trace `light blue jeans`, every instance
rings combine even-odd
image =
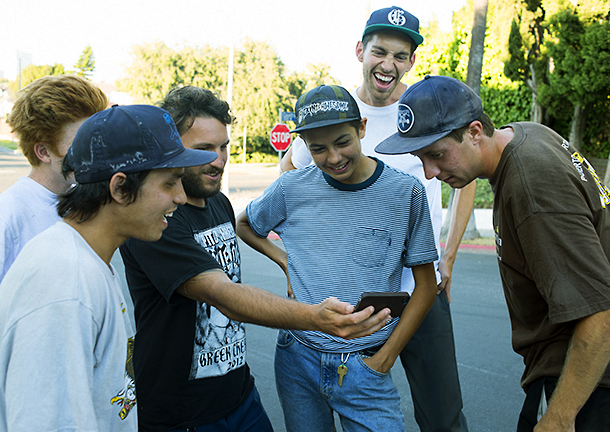
[[[351,353],[346,362],[347,372],[343,379],[342,386],[339,386],[337,369],[341,363],[341,354],[319,352],[307,347],[295,340],[291,334],[283,330],[279,330],[275,356],[275,375],[279,398],[283,409],[287,432],[331,432],[334,424],[333,411],[338,412],[344,432],[385,431],[404,431],[404,421],[400,406],[400,397],[389,374],[383,374],[368,367],[363,361],[361,353]]]

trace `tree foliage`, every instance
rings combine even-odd
[[[66,72],[63,65],[57,63],[53,65],[36,65],[30,64],[21,70],[21,89],[37,79],[46,76],[56,76],[65,74]],[[14,95],[19,91],[19,76],[13,81],[9,83],[9,88]]]
[[[523,82],[512,82],[504,74],[506,47],[510,30],[510,20],[506,20],[506,16],[512,16],[514,9],[514,2],[507,0],[497,0],[488,4],[487,17],[487,30],[485,36],[480,95],[486,111],[497,126],[516,121],[528,120],[530,115],[530,94]],[[404,81],[411,84],[422,79],[426,74],[451,76],[466,82],[470,42],[470,30],[473,24],[474,8],[471,0],[465,7],[454,13],[451,31],[443,32],[435,20],[419,29],[426,41],[416,51],[417,59],[414,67]]]
[[[80,56],[74,67],[77,71],[76,70],[76,75],[84,78],[89,79],[95,69],[95,61],[92,48],[89,44],[83,51]]]
[[[505,63],[505,73],[512,80],[525,83],[531,91],[534,107],[532,120],[541,122],[553,128],[567,138],[586,155],[594,157],[606,157],[610,148],[610,134],[606,125],[610,112],[609,96],[610,88],[610,3],[596,0],[581,0],[576,3],[559,0],[523,0],[517,4],[513,18],[508,49],[509,55]]]
[[[241,142],[242,124],[247,126],[247,140],[248,152],[259,151],[270,153],[275,152],[269,143],[269,132],[278,121],[278,110],[292,111],[297,98],[306,90],[321,84],[339,83],[330,76],[329,68],[326,64],[308,65],[306,71],[289,73],[273,47],[265,42],[256,41],[246,38],[235,51],[234,60],[233,97],[231,102],[232,112],[240,126],[232,129],[232,142]],[[187,46],[177,49],[170,48],[161,42],[135,46],[132,51],[132,63],[127,68],[125,77],[118,82],[119,88],[128,92],[140,102],[147,103],[154,103],[162,99],[169,89],[182,85],[192,85],[213,90],[223,98],[227,99],[229,49],[225,47],[215,48],[208,46],[199,47]]]

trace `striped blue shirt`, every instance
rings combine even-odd
[[[362,292],[369,291],[400,292],[402,268],[433,262],[438,258],[425,190],[421,182],[415,177],[377,161],[377,170],[366,182],[354,185],[340,183],[313,166],[285,173],[267,188],[261,196],[250,203],[246,209],[249,223],[256,235],[266,237],[272,229],[280,236],[288,254],[288,268],[291,285],[297,300],[309,304],[317,304],[331,295],[356,306]],[[352,340],[347,340],[316,331],[291,331],[300,342],[314,349],[326,352],[352,352],[384,344],[399,321],[396,317],[382,329],[372,335]]]

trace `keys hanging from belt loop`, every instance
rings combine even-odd
[[[341,357],[341,363],[338,367],[337,372],[339,376],[338,382],[339,386],[342,386],[343,378],[347,373],[347,367],[345,364],[349,358],[350,354],[351,353],[347,353],[347,356],[344,361],[343,357],[344,355],[342,352]]]

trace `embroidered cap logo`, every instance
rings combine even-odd
[[[398,119],[397,126],[399,131],[404,134],[408,132],[412,128],[414,120],[414,114],[411,108],[407,105],[403,104],[399,104],[398,109]]]
[[[347,101],[331,100],[328,100],[320,102],[313,102],[299,109],[298,114],[298,125],[304,122],[307,116],[315,117],[321,114],[331,112],[329,111],[346,112],[349,110],[349,104]]]
[[[394,9],[388,13],[388,21],[392,24],[398,26],[404,26],[406,22],[406,18],[404,16],[404,11],[399,9]]]

